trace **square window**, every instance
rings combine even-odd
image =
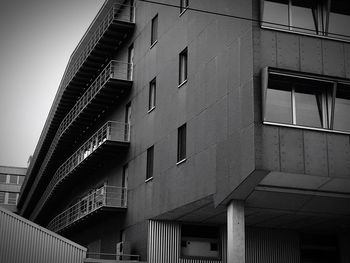
[[[178,149],[177,156],[177,162],[178,162],[182,161],[186,159],[186,124],[185,124],[178,128],[178,144],[177,151]]]
[[[156,78],[155,78],[150,82],[149,87],[149,102],[148,109],[149,111],[153,109],[154,107],[155,109],[156,103]]]
[[[180,87],[187,79],[188,63],[188,52],[186,47],[179,55],[179,83]]]
[[[0,192],[0,204],[5,204],[5,198],[6,192]]]
[[[322,129],[335,130],[345,132],[350,132],[350,120],[348,117],[350,110],[350,82],[348,83],[344,80],[339,80],[332,77],[324,77],[317,75],[284,71],[277,69],[265,69],[262,73],[264,102],[263,105],[264,122],[276,124],[277,123]]]
[[[154,146],[151,146],[151,147],[147,149],[147,159],[146,176],[146,180],[153,178],[153,170],[154,154]]]
[[[15,193],[11,192],[9,193],[8,194],[8,202],[6,202],[10,205],[16,205],[17,203],[18,193]]]
[[[16,175],[10,175],[10,179],[9,183],[12,184],[18,184],[18,180],[17,182],[18,179],[18,176]]]
[[[5,174],[0,174],[0,183],[5,184],[7,181],[7,175]]]
[[[151,26],[151,46],[152,46],[157,42],[158,36],[158,15],[157,15],[152,19]]]
[[[180,0],[180,14],[181,14],[186,11],[189,4],[189,0]]]

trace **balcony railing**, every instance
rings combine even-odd
[[[58,215],[49,223],[47,228],[55,232],[58,232],[63,229],[67,227],[80,219],[87,216],[97,210],[104,207],[113,208],[127,208],[127,190],[126,188],[111,186],[104,186],[95,190],[94,190],[88,195],[84,197],[79,201]]]
[[[47,201],[52,194],[55,189],[62,181],[70,176],[73,170],[74,170],[80,165],[93,153],[102,145],[107,141],[111,141],[124,143],[128,143],[130,140],[130,129],[129,124],[124,123],[112,122],[110,121],[105,124],[70,157],[58,168],[46,189],[35,208],[32,214],[32,218],[36,218],[40,211]]]
[[[108,81],[113,80],[131,81],[133,66],[129,63],[118,61],[112,60],[104,69],[96,79],[76,103],[70,111],[63,120],[58,128],[53,140],[47,153],[42,163],[39,171],[36,178],[31,191],[33,191],[41,177],[45,172],[48,165],[51,159],[62,136],[72,123],[77,119],[84,109],[88,107],[105,86]]]
[[[134,23],[135,8],[133,5],[115,4],[110,7],[110,8],[105,16],[102,20],[99,25],[96,29],[91,35],[88,41],[87,41],[82,48],[80,45],[83,45],[83,41],[81,41],[77,48],[77,51],[80,47],[81,49],[80,53],[74,61],[72,61],[72,65],[69,69],[65,78],[65,80],[62,85],[65,86],[72,80],[83,64],[89,56],[101,39],[105,34],[109,27],[114,23],[119,21],[124,22]]]
[[[132,71],[132,64],[119,61],[112,60],[104,69],[92,84],[77,102],[63,120],[60,125],[58,129],[57,134],[61,135],[77,117],[83,110],[86,106],[90,104],[93,99],[97,96],[101,90],[110,79],[127,80],[131,81],[131,76],[130,72]]]

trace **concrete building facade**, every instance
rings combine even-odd
[[[21,187],[24,181],[27,168],[7,166],[0,166],[0,206],[9,210],[12,212],[17,212],[17,206],[16,208]]]
[[[346,26],[350,20],[350,5],[345,1],[314,1],[310,4],[292,0],[218,0],[163,1],[159,4],[147,1],[115,1],[107,0],[72,55],[62,80],[29,168],[19,203],[21,215],[87,247],[89,256],[104,258],[123,252],[119,257],[155,262],[348,262],[350,258],[350,125],[348,115],[350,111],[350,33]]]

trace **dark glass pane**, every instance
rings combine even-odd
[[[155,43],[157,39],[158,33],[158,15],[157,15],[152,19],[151,32],[151,45]]]
[[[5,202],[5,192],[0,192],[0,204],[4,204]]]
[[[293,0],[292,3],[291,17],[292,21],[291,23],[294,28],[292,29],[299,32],[312,33],[316,33],[316,29],[315,24],[313,13],[313,9],[316,8],[316,1],[309,1]]]
[[[147,166],[146,175],[146,179],[152,178],[153,176],[153,169],[154,153],[154,148],[153,146],[151,147],[147,150]]]
[[[184,160],[186,157],[186,123],[179,128],[178,129],[178,149],[177,160],[178,162]]]
[[[331,8],[329,18],[329,36],[332,36],[341,38],[350,39],[350,2],[347,0],[338,0],[336,1],[332,1],[331,6]],[[342,35],[345,36],[349,36],[347,37],[337,36],[336,34]]]
[[[269,80],[269,86],[267,90],[265,120],[268,121],[282,123],[292,124],[292,104],[291,89],[290,85],[287,81],[279,80],[277,78],[284,78],[279,76],[270,75]]]
[[[6,181],[7,175],[5,174],[0,174],[0,183],[6,183]]]
[[[322,105],[322,89],[319,89],[308,86],[297,85],[295,92],[295,104],[296,120],[296,124],[299,125],[315,127],[322,128],[322,118],[323,114]]]
[[[339,84],[337,88],[337,92],[335,102],[334,123],[333,127],[335,130],[350,131],[350,85],[345,85]]]
[[[10,175],[10,184],[17,184],[17,176],[15,175]]]
[[[274,24],[265,23],[264,25],[282,29],[288,29],[288,0],[282,0],[278,1],[265,1],[264,4],[263,22],[267,22],[274,23]]]

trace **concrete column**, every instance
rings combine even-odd
[[[232,200],[230,204],[228,205],[227,210],[227,263],[245,263],[245,234],[244,201]]]

